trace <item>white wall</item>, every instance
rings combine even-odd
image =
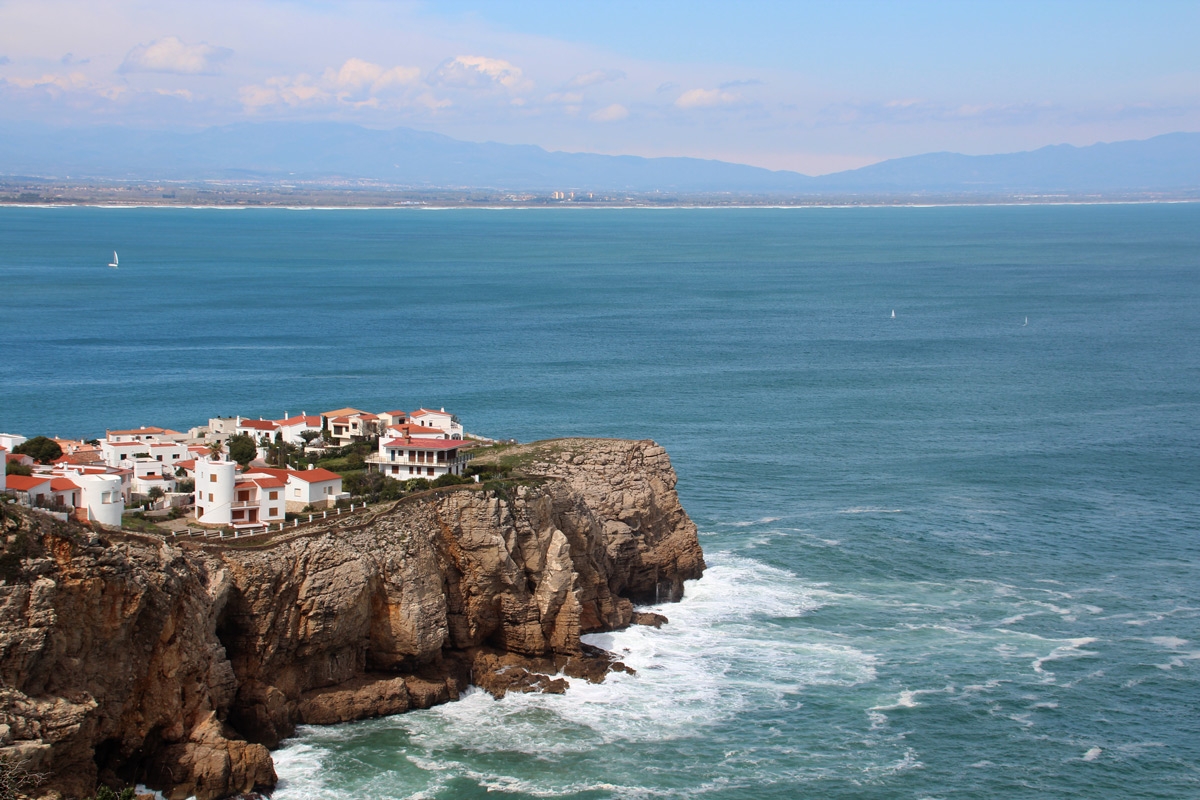
[[[80,488],[81,496],[79,505],[86,509],[88,520],[103,526],[119,528],[124,510],[121,481],[118,476],[90,474],[73,474],[69,476]]]
[[[237,466],[235,462],[225,460],[215,461],[200,459],[196,466],[196,520],[203,524],[229,525],[232,521],[232,507]]]

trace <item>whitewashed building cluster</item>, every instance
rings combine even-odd
[[[466,463],[463,428],[457,417],[443,408],[373,413],[346,406],[311,416],[305,412],[273,420],[232,417],[211,418],[208,425],[185,433],[155,426],[109,431],[99,443],[56,439],[64,453],[53,465],[40,465],[11,451],[27,439],[17,434],[0,434],[0,456],[31,468],[33,475],[0,475],[0,491],[24,504],[73,514],[77,519],[107,527],[120,527],[123,511],[135,496],[171,496],[183,478],[194,479],[195,520],[200,524],[251,528],[282,522],[286,514],[328,508],[346,497],[339,474],[323,469],[276,469],[261,464],[267,446],[277,441],[303,447],[314,441],[336,446],[378,437],[378,450],[367,459],[369,468],[401,481],[417,478],[433,480],[445,474],[461,475]],[[222,442],[237,434],[249,435],[259,446],[259,459],[244,470],[220,452]]]

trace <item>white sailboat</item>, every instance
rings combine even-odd
[[[896,316],[894,309],[893,309],[891,313],[891,318],[895,320]]]
[[[1028,324],[1028,317],[1026,316],[1024,321],[1023,326],[1027,326]]]
[[[113,260],[107,265],[110,267],[115,269],[119,268],[119,261],[117,252],[114,249],[113,256]]]

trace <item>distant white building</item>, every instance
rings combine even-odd
[[[446,412],[444,408],[436,411],[422,408],[408,414],[408,422],[425,427],[438,429],[447,433],[449,438],[461,440],[463,438],[464,430],[456,415]]]
[[[195,517],[198,523],[253,528],[282,522],[286,512],[299,512],[307,508],[326,508],[334,506],[338,500],[349,497],[342,491],[340,475],[323,469],[293,470],[254,468],[239,475],[236,463],[222,458],[217,459],[207,458],[196,461]]]
[[[381,440],[378,453],[368,458],[368,467],[396,480],[404,481],[417,478],[432,480],[446,474],[461,475],[469,458],[459,452],[464,444],[461,440],[409,437]]]
[[[196,462],[195,477],[195,518],[200,524],[228,525],[232,523],[233,515],[234,492],[237,479],[237,463],[222,457],[200,459]]]
[[[71,474],[70,478],[80,489],[79,503],[76,508],[76,517],[83,521],[95,523],[107,527],[120,528],[125,506],[122,490],[122,481],[119,475],[105,473],[92,469]]]
[[[307,415],[302,413],[300,416],[290,417],[275,421],[285,442],[298,446],[306,444],[302,434],[308,432],[314,432],[319,434],[321,430],[321,415]]]
[[[10,453],[18,446],[28,440],[23,436],[14,434],[0,433],[0,448],[6,450]]]
[[[340,445],[346,445],[357,439],[370,435],[370,422],[377,426],[380,421],[378,416],[355,408],[347,407],[328,411],[322,413],[324,427],[330,439]]]
[[[144,426],[138,429],[118,430],[107,430],[105,440],[113,443],[128,442],[172,442],[181,443],[187,440],[189,434],[153,426],[148,427]]]
[[[257,468],[254,472],[269,474],[286,482],[285,490],[286,508],[288,512],[298,513],[309,507],[316,508],[329,508],[335,506],[338,501],[349,498],[349,494],[342,491],[342,476],[326,469],[312,468],[305,470],[291,470],[268,468]]]

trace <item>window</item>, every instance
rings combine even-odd
[[[211,502],[213,501],[213,494],[210,492],[208,495],[208,501]]]
[[[278,498],[278,491],[269,491],[269,500],[277,500]]]
[[[209,481],[214,483],[217,482],[217,477],[215,473],[211,473],[209,477]]]
[[[299,487],[295,487],[293,491],[293,496],[298,498],[301,497],[301,491]]]
[[[324,494],[327,495],[331,495],[333,492],[332,486],[327,486],[325,487],[324,488]]]

